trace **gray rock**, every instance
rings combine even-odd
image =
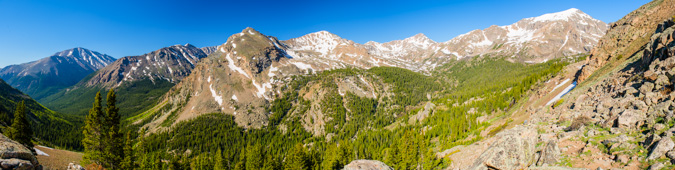
[[[649,165],[649,170],[659,170],[665,167],[662,163],[659,162],[654,164],[650,166]]]
[[[646,115],[636,110],[626,110],[620,114],[617,121],[618,125],[616,125],[620,128],[631,129],[633,129],[642,125],[642,121],[646,120]]]
[[[666,153],[666,156],[672,160],[675,160],[675,151],[673,150],[669,151]]]
[[[658,141],[662,139],[661,138],[659,135],[654,134],[650,134],[645,140],[643,144],[644,149],[645,148],[649,148]]]
[[[661,88],[670,84],[669,82],[670,82],[669,78],[665,75],[663,74],[659,74],[659,75],[656,81],[655,82],[655,88],[657,89],[661,89]]]
[[[646,94],[647,92],[651,92],[654,88],[654,84],[650,82],[646,82],[644,83],[643,83],[639,90],[641,92],[639,93]]]
[[[422,110],[421,110],[415,115],[410,117],[408,121],[411,124],[418,123],[416,122],[421,121],[427,118],[432,112],[436,105],[431,102],[427,102],[427,103]]]
[[[26,160],[25,160],[13,158],[9,159],[0,159],[0,167],[2,167],[2,169],[15,169],[20,170],[18,169],[25,170],[30,170],[35,169],[35,166],[30,162]]]
[[[657,159],[662,156],[667,152],[674,148],[675,147],[675,143],[668,137],[664,137],[656,143],[654,147],[651,148],[649,155],[647,158],[649,160]]]
[[[37,158],[33,155],[32,151],[27,148],[23,145],[17,142],[12,140],[1,134],[0,135],[0,166],[6,167],[4,166],[12,167],[15,169],[40,169],[41,166],[39,164]]]
[[[392,170],[394,169],[390,167],[384,163],[380,161],[374,160],[354,160],[345,166],[343,170]]]
[[[67,168],[67,170],[84,170],[86,169],[81,166],[82,165],[73,164],[75,163],[70,163]]]
[[[552,165],[558,162],[560,154],[560,150],[558,146],[556,141],[552,140],[549,140],[544,148],[541,152],[541,155],[539,159],[536,164],[537,166],[548,165]]]
[[[495,137],[495,142],[482,153],[474,162],[472,166],[467,169],[478,169],[482,170],[490,168],[497,169],[526,169],[535,158],[535,148],[537,136],[537,132],[533,129],[520,126],[515,126],[517,127],[498,133]]]

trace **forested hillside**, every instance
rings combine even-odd
[[[404,69],[391,67],[378,67],[367,70],[357,69],[342,69],[326,71],[311,75],[295,76],[283,89],[283,95],[272,101],[269,107],[269,121],[266,127],[258,129],[247,129],[237,126],[233,116],[213,113],[182,122],[165,131],[151,133],[146,137],[139,137],[135,149],[141,168],[166,168],[177,167],[199,169],[278,169],[286,167],[303,167],[307,169],[340,169],[353,160],[360,159],[380,160],[397,169],[435,169],[445,167],[452,160],[436,157],[436,153],[459,144],[468,144],[483,138],[480,134],[492,122],[487,120],[479,122],[478,117],[498,118],[523,99],[533,85],[557,74],[566,63],[559,60],[538,64],[526,64],[509,62],[499,57],[481,57],[473,60],[459,61],[444,66],[432,76],[427,76]],[[425,108],[426,103],[440,106],[436,108]],[[347,88],[345,83],[354,84],[356,88]],[[377,87],[370,95],[369,86]],[[426,111],[428,117],[417,118]],[[160,160],[170,160],[165,163],[156,163]],[[351,80],[361,80],[356,84]]]
[[[46,108],[31,98],[29,96],[10,86],[0,79],[0,124],[3,128],[4,133],[5,128],[11,124],[14,117],[16,106],[19,102],[24,101],[26,106],[26,111],[28,119],[34,134],[34,140],[39,144],[48,146],[52,146],[75,150],[81,150],[82,146],[80,142],[82,138],[81,132],[79,129],[82,123],[80,117],[70,115],[66,115],[55,112]]]

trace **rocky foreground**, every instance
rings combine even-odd
[[[675,132],[675,59],[675,28],[673,20],[669,19],[658,25],[655,32],[643,50],[606,75],[602,75],[595,81],[586,82],[563,98],[561,103],[554,108],[547,106],[534,111],[529,122],[499,133],[495,136],[473,145],[460,147],[469,147],[479,154],[474,156],[472,164],[454,164],[448,169],[570,169],[565,167],[576,167],[592,169],[675,169],[675,144],[673,136]],[[483,144],[487,147],[478,147]]]
[[[3,169],[16,169],[25,170],[42,169],[42,167],[39,163],[37,159],[31,150],[19,143],[10,139],[4,135],[0,134],[0,167]]]

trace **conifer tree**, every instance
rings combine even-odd
[[[131,133],[127,133],[124,147],[123,151],[125,156],[121,164],[121,168],[124,169],[133,169],[135,166],[136,168],[134,160],[135,161],[136,160],[135,155],[133,148],[133,140],[131,136]]]
[[[286,170],[307,170],[309,169],[306,152],[302,144],[299,143],[295,145],[294,149],[291,154],[287,157],[287,161],[284,168]]]
[[[223,159],[222,150],[220,149],[219,148],[216,152],[216,154],[214,160],[214,170],[221,170],[228,169],[225,166],[224,160]]]
[[[100,92],[97,92],[93,105],[86,117],[85,124],[83,132],[84,136],[82,143],[85,149],[83,157],[83,161],[87,164],[93,163],[95,164],[102,165],[103,156],[104,150],[104,144],[102,140],[104,140],[103,121],[103,113],[101,110],[101,99]]]
[[[239,158],[236,164],[235,165],[234,169],[237,170],[245,170],[246,168],[246,148],[244,147],[242,147],[241,152],[240,150],[238,159]]]
[[[249,170],[257,170],[261,168],[263,164],[263,159],[261,155],[261,151],[260,144],[255,144],[255,145],[247,147],[247,148],[251,148],[246,154],[247,159],[246,162],[246,169]]]
[[[115,92],[111,89],[107,94],[106,107],[106,112],[103,125],[105,130],[105,154],[106,166],[115,169],[119,168],[120,164],[124,158],[123,148],[124,144],[123,134],[120,131],[120,118],[119,109],[116,105],[116,96]]]
[[[17,106],[14,116],[14,119],[10,127],[8,137],[13,140],[16,141],[33,150],[32,136],[33,134],[29,123],[26,117],[26,109],[24,101],[21,101]]]

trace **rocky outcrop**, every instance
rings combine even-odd
[[[42,169],[42,168],[37,159],[33,154],[30,149],[27,148],[21,144],[17,142],[10,139],[4,135],[0,134],[0,166],[3,169],[23,169],[27,170],[38,169]]]
[[[535,146],[537,142],[537,132],[533,129],[520,126],[498,133],[495,137],[498,139],[485,151],[479,157],[469,169],[476,170],[499,169],[527,169],[533,161],[536,147]]]
[[[431,102],[428,102],[424,107],[423,109],[419,111],[416,115],[411,116],[408,121],[410,125],[418,122],[420,122],[428,117],[429,117],[436,105]]]
[[[609,31],[599,41],[596,46],[591,52],[591,56],[587,59],[586,64],[580,71],[577,77],[579,82],[583,81],[591,75],[596,70],[614,59],[624,59],[638,53],[642,46],[649,42],[649,37],[655,32],[655,28],[666,19],[675,15],[675,0],[656,0],[644,5],[638,9],[630,13],[618,21],[611,24]]]
[[[384,163],[380,161],[374,160],[355,160],[344,166],[346,167],[342,170],[392,170],[394,169],[390,167]]]

